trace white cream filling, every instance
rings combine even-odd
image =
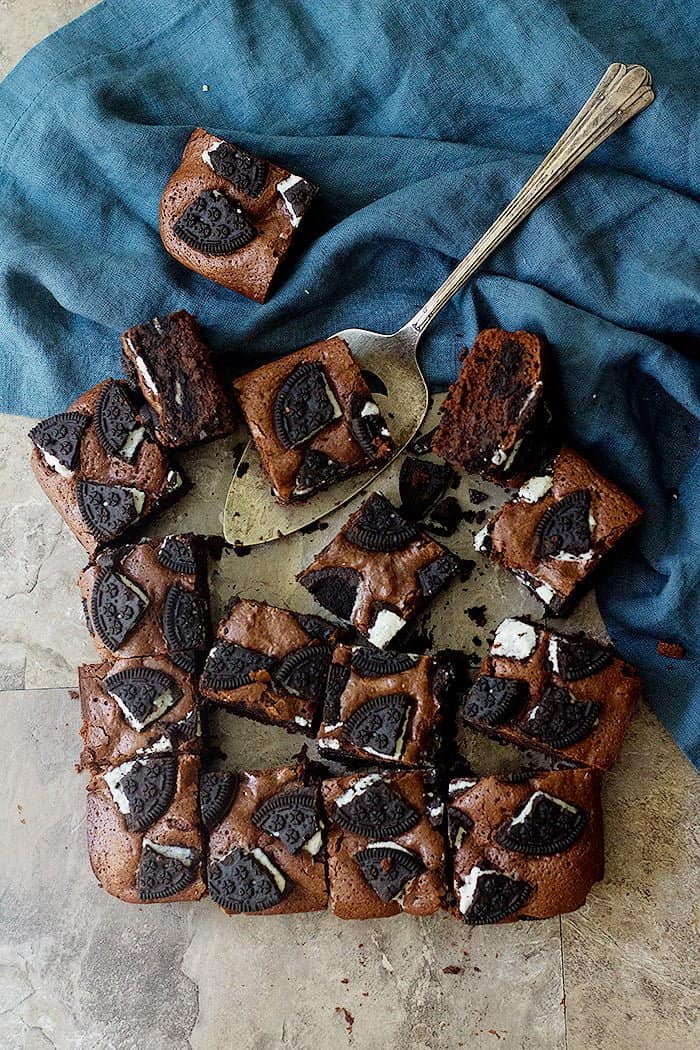
[[[166,488],[168,492],[174,491],[182,485],[182,478],[178,471],[169,470],[166,479]]]
[[[363,794],[371,787],[383,779],[381,774],[373,773],[360,778],[356,783],[352,785],[336,799],[335,803],[337,807],[342,807],[348,804],[356,797]]]
[[[530,798],[527,803],[519,814],[511,820],[511,826],[515,826],[524,823],[531,812],[538,799],[545,798],[559,807],[564,810],[575,814],[577,811],[575,807],[554,796],[550,795],[538,789]]]
[[[566,552],[561,552],[553,557],[553,560],[561,562],[584,563],[584,564],[591,560],[593,556],[593,552],[590,550],[581,554],[576,555]]]
[[[381,752],[368,746],[363,747],[362,750],[367,753],[385,759],[389,757],[396,759],[400,758],[403,752],[405,738],[411,713],[411,708],[407,706],[402,725],[401,731],[397,739],[396,745],[393,752],[390,756],[385,752]]]
[[[44,460],[49,467],[61,476],[65,478],[70,478],[74,476],[74,471],[66,467],[55,457],[40,446],[39,447],[41,454]]]
[[[386,609],[380,609],[373,623],[368,632],[368,638],[370,642],[378,648],[384,648],[405,625],[406,621],[392,610]]]
[[[535,589],[535,593],[547,606],[555,596],[555,592],[551,586],[545,583],[540,583]]]
[[[476,785],[477,781],[476,779],[458,779],[450,781],[448,788],[448,793],[450,797],[472,788]]]
[[[138,731],[142,730],[149,724],[156,720],[176,702],[171,690],[168,689],[155,698],[151,712],[142,721],[135,717],[116,692],[112,692],[107,688],[108,693],[115,700],[122,712],[127,723],[134,729]]]
[[[180,381],[176,379],[175,390],[175,401],[178,406],[181,406],[183,402],[183,394],[182,385]]]
[[[502,874],[492,869],[481,868],[477,864],[471,870],[467,876],[463,881],[458,891],[460,913],[465,915],[472,903],[475,895],[479,879],[483,875],[493,875]]]
[[[491,463],[496,466],[500,466],[504,463],[507,457],[507,454],[505,450],[501,448],[498,448],[491,458]]]
[[[465,829],[461,826],[459,826],[454,837],[454,848],[459,849],[463,840],[466,835]]]
[[[152,744],[148,746],[137,750],[137,755],[147,755],[165,753],[170,753],[173,749],[172,739],[167,735],[163,735]]]
[[[130,814],[130,805],[129,800],[125,793],[121,790],[120,785],[122,781],[129,773],[137,763],[135,759],[114,768],[107,773],[105,773],[103,778],[109,789],[113,799],[118,808],[121,813],[126,814]]]
[[[145,592],[141,589],[130,579],[120,574],[117,574],[119,579],[123,585],[129,589],[135,594],[147,605],[149,604],[149,599]],[[131,490],[135,492],[139,490]]]
[[[142,442],[145,435],[145,428],[141,426],[135,428],[130,431],[120,451],[123,456],[130,460],[137,450]]]
[[[144,361],[140,355],[134,353],[134,360],[136,367],[142,378],[145,384],[154,395],[158,394],[157,387]],[[132,350],[133,352],[133,345],[130,343]]]
[[[282,198],[286,209],[290,217],[291,224],[293,228],[298,227],[301,221],[301,216],[297,216],[293,207],[287,197],[287,192],[299,183],[305,181],[302,177],[290,174],[287,178],[278,183],[276,187]]]
[[[302,727],[307,727],[311,724],[310,720],[301,716],[294,716],[294,722],[298,725]]]
[[[474,537],[474,549],[479,552],[484,552],[485,548],[485,541],[488,535],[489,527],[488,522]]]
[[[559,641],[557,636],[551,636],[548,645],[548,658],[551,666],[555,673],[559,673],[558,648]]]
[[[518,419],[520,419],[524,414],[532,401],[539,393],[543,386],[542,381],[537,381],[529,392],[518,412]]]
[[[337,739],[333,738],[325,739],[322,738],[318,740],[318,747],[323,749],[338,750],[340,749],[340,743]],[[337,726],[332,727],[326,727],[329,728],[337,728]]]
[[[529,503],[533,503],[537,502],[545,496],[552,486],[553,480],[550,475],[532,477],[521,486],[517,493],[517,497],[522,500]]]
[[[492,655],[520,660],[526,660],[535,649],[537,642],[537,634],[535,629],[532,625],[513,618],[507,618],[497,627],[491,650]]]
[[[504,472],[507,472],[511,467],[523,443],[523,439],[519,438],[514,444],[511,451],[507,457],[503,466],[504,468]]]
[[[221,140],[215,140],[209,147],[202,152],[201,156],[203,162],[213,169],[213,166],[211,160],[211,153],[215,152],[224,142]]]
[[[322,827],[320,827],[303,846],[302,848],[311,855],[314,856],[318,854],[322,846]]]
[[[280,892],[283,893],[286,885],[286,880],[283,874],[275,866],[261,849],[256,847],[251,852],[258,862],[270,872]]]
[[[191,866],[197,858],[197,851],[188,847],[168,845],[157,843],[147,838],[143,838],[142,848],[150,847],[155,852],[164,857],[177,860],[187,866]]]

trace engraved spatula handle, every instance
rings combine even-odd
[[[654,100],[650,73],[641,65],[611,64],[591,96],[555,145],[515,197],[444,282],[406,326],[421,335],[437,314],[499,245],[581,161],[617,130]]]

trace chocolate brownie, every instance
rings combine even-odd
[[[339,645],[334,652],[326,690],[322,722],[318,734],[318,746],[324,752],[355,759],[419,766],[433,766],[442,755],[445,724],[445,711],[455,686],[455,674],[446,652],[429,655],[387,652],[367,647]]]
[[[188,140],[179,166],[168,182],[160,202],[160,229],[162,241],[169,254],[186,267],[257,302],[264,302],[275,274],[287,253],[317,188],[308,180],[197,127]]]
[[[524,331],[508,332],[497,329],[487,329],[480,332],[471,351],[464,349],[460,358],[463,362],[458,379],[451,387],[440,409],[441,421],[433,437],[432,448],[457,470],[477,474],[495,481],[502,481],[514,473],[521,473],[526,466],[532,466],[546,443],[551,416],[547,403],[549,380],[549,365],[543,340],[536,335]]]
[[[87,840],[91,866],[100,885],[110,894],[128,903],[143,903],[198,900],[206,893],[203,871],[204,854],[198,803],[199,758],[194,755],[177,756],[172,752],[154,750],[91,778],[87,791]]]
[[[78,580],[87,626],[98,654],[105,659],[166,655],[184,671],[194,671],[199,658],[208,649],[210,634],[206,551],[202,537],[188,534],[151,539],[102,552],[81,573]]]
[[[300,614],[252,600],[235,598],[229,604],[226,615],[218,625],[216,642],[208,655],[200,681],[202,696],[239,714],[258,721],[313,735],[319,719],[333,647],[340,634],[339,628],[318,617]]]
[[[582,906],[592,885],[603,877],[603,827],[600,797],[601,776],[596,770],[580,769],[544,773],[516,782],[489,776],[470,783],[463,780],[450,782],[447,816],[452,857],[454,903],[453,914],[470,925],[510,922],[520,918],[541,919],[573,911]]]
[[[78,767],[92,771],[116,765],[129,759],[160,741],[171,742],[176,750],[197,752],[200,748],[201,732],[198,696],[194,676],[184,671],[165,657],[143,657],[79,666],[79,693],[83,722],[81,732],[83,746]]]
[[[641,695],[641,680],[636,670],[621,659],[614,649],[583,634],[564,634],[518,619],[506,619],[498,626],[489,655],[483,661],[480,675],[466,697],[462,709],[465,722],[524,748],[534,748],[555,756],[604,770],[611,768],[618,756],[636,704]]]
[[[411,523],[380,493],[374,491],[346,522],[338,534],[297,578],[321,605],[341,620],[352,623],[376,648],[385,648],[398,634],[461,570],[460,560],[439,543],[422,533]]]
[[[213,366],[210,349],[204,341],[195,317],[183,310],[132,327],[122,335],[122,364],[129,383],[138,390],[149,408],[147,414],[157,441],[162,445],[172,448],[182,448],[230,434],[234,427],[231,405]]]
[[[475,538],[475,547],[497,563],[507,568],[541,600],[552,615],[564,615],[568,610],[576,593],[604,557],[642,517],[642,511],[623,491],[596,471],[583,457],[570,449],[562,449],[548,472],[524,482],[514,498],[502,507]]]
[[[310,780],[305,762],[293,767],[225,775],[205,774],[202,784],[203,813],[209,816],[208,882],[211,898],[228,914],[285,914],[323,910],[327,907],[327,893],[318,784]]]
[[[166,502],[170,502],[183,484],[182,476],[150,436],[144,421],[133,401],[126,383],[108,378],[77,398],[67,411],[37,423],[28,434],[33,444],[31,465],[38,482],[72,532],[90,554],[119,538]]]
[[[340,479],[386,460],[393,453],[393,445],[386,425],[359,368],[344,340],[334,337],[311,345],[248,373],[233,382],[234,393],[247,423],[276,498],[281,502],[302,501]]]
[[[327,834],[328,872],[331,907],[336,916],[347,919],[387,918],[402,911],[418,915],[431,915],[444,904],[446,893],[444,878],[445,844],[441,832],[431,824],[427,813],[425,780],[422,773],[415,771],[388,771],[357,774],[323,781],[322,794],[328,822]]]

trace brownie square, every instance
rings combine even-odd
[[[445,846],[442,834],[432,825],[427,812],[426,783],[421,771],[393,771],[362,773],[323,781],[322,794],[328,822],[327,841],[329,889],[332,911],[338,918],[363,919],[388,917],[403,911],[418,915],[432,914],[444,904],[446,889],[444,881]]]
[[[489,776],[472,782],[452,781],[449,789],[448,822],[452,859],[454,915],[470,925],[504,923],[520,919],[543,919],[581,908],[592,885],[603,877],[603,825],[600,798],[601,775],[595,770],[579,769],[544,773],[516,782]]]
[[[604,557],[642,517],[642,510],[620,489],[601,475],[581,456],[570,449],[562,449],[549,472],[530,479],[520,487],[515,497],[504,505],[475,538],[476,549],[487,554],[493,561],[507,568],[539,598],[552,615],[563,615],[568,609],[576,593]]]
[[[532,466],[544,449],[550,428],[551,416],[547,403],[550,383],[550,367],[543,339],[526,331],[508,332],[498,329],[487,329],[480,332],[471,351],[464,349],[460,358],[463,362],[457,381],[451,386],[440,409],[441,421],[433,437],[432,448],[458,471],[478,474],[493,481],[502,482],[511,475]]]
[[[165,655],[185,671],[194,672],[200,655],[207,651],[210,634],[208,584],[206,570],[206,553],[203,538],[190,534],[151,539],[102,552],[81,573],[78,580],[87,626],[98,654],[104,659]]]
[[[213,366],[210,349],[203,339],[196,318],[182,310],[167,316],[157,317],[129,329],[122,336],[122,364],[130,385],[138,390],[148,407],[147,414],[156,439],[161,445],[173,448],[187,447],[230,434],[234,427],[231,405]]]
[[[323,719],[318,734],[318,749],[347,758],[415,766],[433,766],[441,758],[445,725],[445,711],[454,682],[454,674],[447,653],[428,655],[386,652],[367,647],[340,645],[334,651],[323,710]]]
[[[203,846],[198,802],[199,757],[155,751],[119,765],[105,773],[93,776],[87,788],[87,837],[90,862],[98,882],[110,894],[128,903],[144,903],[197,900],[207,892],[203,876]]]
[[[79,694],[83,721],[81,731],[83,745],[78,768],[94,771],[117,765],[160,742],[164,744],[171,743],[175,750],[199,752],[201,741],[199,703],[195,679],[165,657],[144,657],[81,665],[78,670],[79,680]]]
[[[66,411],[37,423],[28,434],[33,444],[31,465],[38,482],[74,535],[91,555],[101,547],[117,539],[167,502],[171,502],[183,482],[179,472],[150,436],[125,383],[108,378],[80,396]]]
[[[464,701],[463,714],[465,722],[524,748],[534,748],[550,755],[604,770],[612,767],[618,756],[636,704],[641,695],[641,681],[637,671],[621,659],[614,649],[583,634],[563,634],[522,620],[506,619],[499,625],[489,654],[482,663],[481,673]]]
[[[211,898],[229,914],[285,914],[323,910],[327,907],[327,893],[318,785],[310,780],[305,762],[296,766],[235,774],[206,773],[202,787],[203,812],[208,819],[209,834],[208,857],[208,884]]]
[[[461,561],[441,544],[422,533],[402,516],[381,493],[373,492],[347,521],[338,534],[297,578],[322,606],[341,620],[351,623],[377,648],[386,648],[427,603],[461,571]]]
[[[197,127],[188,140],[179,166],[166,185],[160,204],[160,232],[165,249],[182,265],[257,302],[265,302],[274,275],[285,258],[308,207],[318,189],[306,179]]]
[[[238,714],[263,723],[276,725],[312,736],[319,719],[333,647],[340,634],[339,628],[319,617],[299,614],[261,602],[236,597],[230,602],[225,616],[218,625],[216,642],[208,654],[200,681],[200,690],[203,697]]]
[[[283,503],[306,500],[309,496],[343,478],[386,460],[392,455],[393,446],[387,426],[346,343],[335,337],[311,345],[242,376],[233,383],[234,393],[247,423],[276,498]]]

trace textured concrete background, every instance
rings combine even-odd
[[[699,1045],[697,967],[698,778],[646,706],[637,715],[618,767],[606,778],[606,877],[579,912],[559,920],[471,930],[445,916],[421,920],[403,917],[372,923],[345,923],[324,915],[229,919],[211,904],[128,907],[102,893],[91,876],[84,845],[83,784],[71,768],[77,753],[77,710],[68,693],[78,662],[93,659],[73,583],[84,556],[39,490],[27,465],[27,420],[0,416],[0,686],[4,731],[0,784],[0,1048],[11,1050],[180,1050],[313,1050],[451,1050],[455,1048],[529,1050],[682,1050]],[[536,609],[506,575],[485,565],[432,616],[436,644],[473,644],[504,611],[519,613]],[[0,0],[0,74],[5,74],[31,45],[91,5],[83,0]],[[187,466],[198,487],[154,532],[175,525],[216,531],[231,449],[224,443],[190,455]],[[225,557],[215,570],[214,587],[218,602],[236,588],[305,608],[305,597],[278,573],[268,556]],[[224,716],[219,724],[230,767],[272,764],[289,758],[297,743],[283,733]],[[289,541],[281,555],[293,574],[324,536]],[[488,750],[478,738],[464,738],[470,757],[483,768],[508,756]],[[487,594],[491,622],[479,631],[462,610],[479,602]],[[589,596],[575,612],[573,622],[601,631],[595,604]],[[464,528],[455,547],[466,554],[471,536]]]

